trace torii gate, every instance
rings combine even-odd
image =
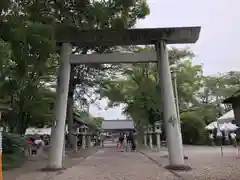
[[[168,149],[170,164],[172,166],[184,166],[184,159],[182,143],[182,137],[180,129],[180,121],[177,117],[176,107],[173,90],[167,50],[166,44],[194,43],[198,40],[201,27],[188,27],[166,28],[138,29],[132,29],[114,30],[110,29],[106,30],[99,30],[81,31],[76,28],[59,26],[56,29],[56,38],[58,42],[62,43],[58,79],[57,94],[55,106],[55,117],[56,121],[52,131],[52,137],[54,140],[50,148],[48,168],[53,169],[62,169],[62,158],[64,142],[64,136],[67,102],[70,73],[70,64],[111,63],[122,63],[145,62],[157,62],[158,66],[158,73],[162,90],[161,91],[164,108],[164,121],[167,134]],[[94,54],[88,55],[72,55],[72,43],[81,47],[107,46],[124,45],[139,45],[154,44],[155,46],[156,53],[149,52],[131,53]]]

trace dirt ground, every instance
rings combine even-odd
[[[29,173],[41,171],[41,169],[45,168],[47,164],[47,156],[39,158],[34,158],[31,160],[26,162],[22,167],[6,171],[3,172],[3,179],[6,180],[13,180],[17,179],[17,177],[23,174],[27,174]],[[95,147],[94,148],[82,150],[80,150],[76,153],[73,153],[69,151],[66,151],[66,155],[64,161],[64,168],[70,168],[74,166],[79,163],[87,157],[90,156],[95,153],[98,149],[99,148]]]
[[[183,172],[179,171],[175,173],[179,174],[183,178],[181,179],[190,180],[240,180],[240,173],[239,169],[240,165],[240,155],[239,157],[237,149],[231,146],[227,146],[223,147],[223,156],[221,156],[221,152],[220,147],[193,146],[185,146],[184,149],[185,155],[187,155],[189,159],[185,160],[185,164],[191,165],[192,170],[187,172]],[[164,149],[160,152],[152,152],[148,150],[142,151],[144,154],[157,161],[160,165],[165,166],[169,164],[167,156],[167,149]]]

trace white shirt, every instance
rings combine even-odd
[[[40,144],[44,145],[44,141],[40,139],[38,139],[34,141],[35,144],[40,145]]]
[[[236,138],[236,134],[235,133],[231,133],[230,135],[231,139],[235,139]]]
[[[217,134],[218,137],[222,137],[222,132],[220,131],[218,131]]]

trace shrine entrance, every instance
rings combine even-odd
[[[78,29],[58,26],[56,29],[56,36],[58,43],[62,43],[59,72],[58,76],[57,97],[55,107],[55,115],[56,123],[52,130],[52,137],[54,140],[52,143],[49,156],[49,162],[48,167],[52,169],[57,169],[62,168],[62,155],[64,143],[64,136],[67,102],[68,91],[70,75],[70,64],[84,64],[99,63],[103,64],[108,63],[133,63],[156,62],[158,66],[158,73],[162,90],[161,92],[163,103],[164,124],[166,129],[170,166],[184,166],[184,159],[182,141],[182,137],[180,129],[180,121],[178,118],[176,108],[169,64],[168,57],[168,52],[166,44],[194,43],[198,40],[201,27],[162,28],[144,29],[140,29],[106,30],[79,31]],[[98,54],[82,55],[75,55],[71,54],[72,50],[72,44],[81,47],[105,46],[109,47],[119,45],[147,45],[151,44],[155,45],[155,52],[125,53]]]

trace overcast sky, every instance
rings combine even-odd
[[[203,64],[204,74],[210,75],[235,70],[240,71],[240,49],[239,45],[240,39],[240,13],[239,9],[240,5],[240,0],[202,0],[198,1],[188,0],[147,0],[150,7],[150,15],[143,20],[138,22],[136,27],[141,28],[171,27],[192,26],[200,26],[202,27],[199,40],[196,44],[190,45],[191,49],[197,56],[194,60],[194,64]],[[90,108],[91,114],[95,116],[101,116],[107,119],[121,119],[125,117],[121,115],[121,108],[116,108],[105,111],[106,101],[101,101],[100,105],[104,109],[100,110],[93,105]]]

